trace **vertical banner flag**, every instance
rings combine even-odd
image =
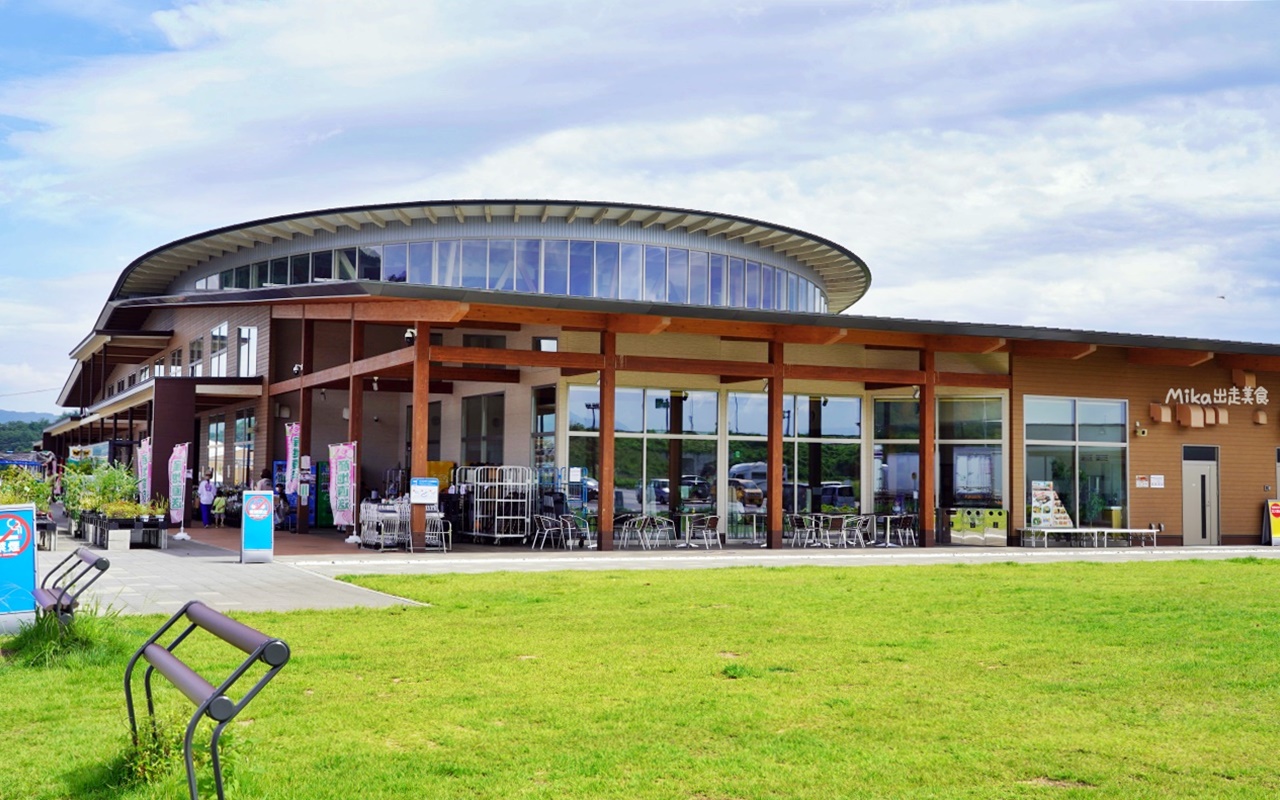
[[[286,446],[287,456],[285,490],[286,494],[297,494],[300,481],[300,423],[286,423]]]
[[[354,517],[356,486],[356,443],[352,442],[333,445],[329,445],[330,463],[330,501],[335,525],[354,525]]]
[[[150,436],[142,439],[139,445],[137,455],[137,461],[139,496],[139,502],[143,504],[150,503],[152,499],[151,486],[152,443]]]
[[[186,500],[185,493],[185,485],[187,458],[189,443],[176,444],[168,463],[170,514],[171,522],[181,523],[183,519]]]

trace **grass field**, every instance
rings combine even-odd
[[[242,615],[248,623],[290,642],[295,658],[231,729],[228,798],[835,798],[839,797],[1274,798],[1279,792],[1280,561],[1164,563],[745,569],[358,578],[355,582],[432,605],[379,610]],[[168,798],[185,796],[180,768],[159,784],[124,784],[121,758],[128,737],[120,683],[125,655],[113,663],[47,668],[0,665],[0,798]],[[206,638],[178,651],[219,679],[238,659]],[[141,641],[159,619],[117,618],[110,623],[125,640]],[[160,706],[188,711],[185,701],[166,691]]]

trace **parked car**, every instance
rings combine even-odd
[[[732,499],[745,505],[760,506],[764,501],[764,495],[760,487],[753,480],[740,478],[729,478],[728,482],[730,493]]]
[[[669,504],[670,500],[669,485],[669,479],[651,479],[647,484],[638,488],[638,493],[648,501],[655,502],[659,504]]]
[[[682,499],[698,501],[704,501],[709,499],[712,494],[712,488],[709,482],[702,478],[695,475],[683,475],[681,479],[682,495]]]
[[[859,505],[859,500],[854,494],[854,488],[849,485],[827,482],[821,486],[820,506],[847,507],[857,509]]]

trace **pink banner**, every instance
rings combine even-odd
[[[141,440],[138,448],[136,462],[138,476],[139,502],[145,504],[150,503],[152,498],[151,492],[152,442],[149,436]]]
[[[286,423],[286,451],[287,452],[285,490],[287,494],[297,494],[300,481],[300,423]]]
[[[355,524],[356,480],[356,442],[329,445],[330,465],[330,481],[329,492],[334,524],[350,526]]]
[[[186,500],[185,490],[186,480],[187,456],[189,443],[175,445],[168,463],[170,516],[172,522],[182,523]]]

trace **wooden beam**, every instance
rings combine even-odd
[[[702,219],[695,223],[686,226],[686,233],[690,234],[695,233],[708,227],[714,222],[715,218],[711,216],[704,216]]]
[[[735,361],[652,356],[627,355],[618,357],[617,368],[622,371],[657,372],[687,375],[702,375],[735,376],[760,379],[769,377],[771,373],[769,364]]]
[[[466,218],[460,206],[456,205],[451,207],[455,217],[460,224],[465,224]]]
[[[566,224],[571,224],[575,222],[581,210],[579,206],[573,206],[566,218]]]
[[[336,215],[339,221],[344,225],[358,232],[362,229],[363,222],[350,215],[341,213]]]
[[[782,548],[783,518],[784,449],[782,420],[783,412],[785,361],[784,357],[785,345],[780,342],[770,342],[767,367],[770,380],[767,392],[767,519],[766,544],[771,549]],[[796,508],[797,514],[802,509]]]
[[[608,320],[607,329],[615,333],[650,334],[660,333],[668,328],[672,321],[670,317],[645,316],[637,315],[617,315]]]
[[[1215,357],[1215,352],[1205,351],[1147,348],[1128,348],[1126,352],[1126,359],[1128,363],[1137,365],[1148,366],[1179,367],[1194,367],[1212,361]]]
[[[683,225],[689,218],[689,214],[683,214],[678,216],[664,224],[664,230],[670,231]]]
[[[926,373],[922,370],[903,370],[853,367],[839,367],[811,365],[787,364],[784,371],[787,380],[826,380],[844,382],[873,382],[900,385],[919,385],[926,381]]]
[[[928,347],[936,352],[953,353],[966,353],[987,354],[997,352],[1007,344],[1007,338],[951,335],[934,335],[928,337]]]
[[[493,219],[492,208],[490,205],[483,205],[483,211],[486,223],[492,223]]]
[[[774,340],[790,344],[829,345],[844,341],[850,332],[846,328],[837,328],[802,326],[776,326]]]
[[[614,529],[615,449],[615,421],[616,375],[613,364],[617,361],[616,348],[616,333],[606,332],[601,335],[600,355],[604,365],[600,375],[599,408],[600,415],[599,444],[599,474],[595,476],[598,482],[598,549],[603,550],[613,550]]]
[[[357,321],[372,322],[391,322],[409,324],[417,322],[438,323],[457,323],[469,313],[469,304],[454,301],[434,300],[366,300],[353,303],[354,317]]]
[[[601,331],[605,329],[610,316],[604,313],[550,309],[528,308],[472,304],[465,317],[467,322],[502,322],[533,325],[545,325],[584,330]]]
[[[432,375],[441,380],[455,382],[485,382],[515,384],[520,383],[520,374],[519,370],[494,369],[479,367],[458,367],[432,366]]]
[[[350,320],[352,313],[352,304],[348,302],[340,303],[307,303],[301,307],[307,319],[332,321],[337,320],[346,321]]]
[[[366,211],[364,214],[367,220],[381,229],[386,229],[386,220],[380,216],[371,211]]]
[[[978,374],[947,372],[935,373],[935,381],[938,386],[976,388],[1007,389],[1012,389],[1012,377],[1008,375]]]
[[[1216,363],[1222,367],[1234,370],[1246,370],[1258,372],[1280,372],[1280,356],[1255,355],[1247,354],[1232,354],[1218,353],[1215,357]]]
[[[1021,357],[1078,360],[1094,353],[1097,349],[1097,345],[1077,342],[1027,341],[1015,341],[1011,343],[1013,356]]]
[[[936,430],[935,421],[936,407],[934,377],[935,371],[935,353],[927,348],[922,355],[922,366],[927,379],[920,385],[919,408],[920,437],[919,444],[919,462],[916,480],[918,487],[917,509],[922,545],[928,547],[935,545],[935,452]]]
[[[592,220],[593,225],[599,225],[605,218],[610,208],[606,207],[601,207],[593,217]]]
[[[375,375],[381,372],[385,372],[413,364],[414,347],[405,347],[390,352],[362,359],[349,365],[353,376]]]
[[[641,226],[643,229],[647,229],[658,222],[662,216],[664,212],[660,211],[657,211],[649,217],[641,222]]]
[[[430,359],[442,363],[479,364],[538,368],[553,367],[582,369],[588,371],[598,371],[604,367],[601,355],[593,353],[581,353],[564,351],[550,352],[540,351],[448,346],[433,346],[430,350]]]
[[[323,229],[332,234],[337,234],[337,226],[319,217],[312,217],[311,219],[319,228]]]
[[[516,322],[501,322],[479,321],[465,319],[456,323],[453,327],[460,329],[469,329],[495,331],[519,332],[523,329],[523,325]]]
[[[419,325],[413,347],[412,427],[410,453],[410,475],[424,478],[428,473],[428,431],[431,367],[428,355],[430,344],[430,328],[426,325]],[[411,533],[425,530],[425,506],[416,504],[411,507]]]
[[[631,208],[626,210],[623,214],[617,221],[617,225],[620,227],[624,226],[630,222],[637,214],[637,209]]]
[[[430,207],[423,207],[424,216],[433,224],[438,224],[439,218],[435,210]]]
[[[392,210],[393,215],[406,227],[411,227],[412,223],[412,219],[403,209],[397,208]]]

